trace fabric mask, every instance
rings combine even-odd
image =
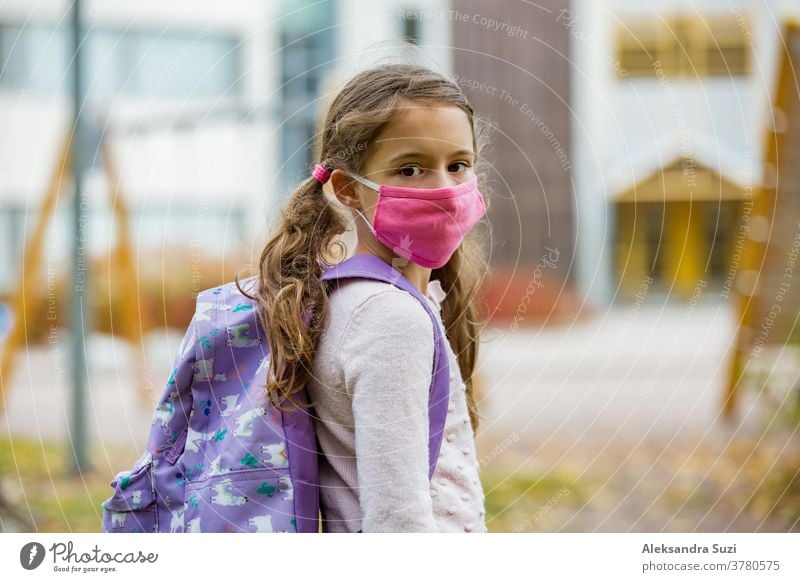
[[[356,180],[379,193],[372,225],[364,214],[358,211],[378,241],[388,246],[394,253],[425,267],[434,269],[445,265],[471,229],[484,214],[486,209],[483,197],[478,188],[476,176],[456,186],[429,189],[404,187],[387,184],[378,184],[360,176],[352,175]]]

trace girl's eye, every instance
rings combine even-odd
[[[417,165],[408,165],[401,167],[398,171],[398,173],[406,177],[414,177],[419,176],[422,171],[421,167]],[[468,162],[463,161],[459,161],[448,166],[448,170],[457,173],[463,173],[469,170],[471,166]]]
[[[421,170],[420,166],[404,166],[398,170],[398,174],[399,173],[407,177],[413,177],[419,175],[414,173],[415,170]]]
[[[449,169],[454,168],[452,167],[460,165],[464,167],[463,171],[466,172],[470,167],[469,163],[462,161],[458,161],[460,162],[456,162],[449,167]],[[462,173],[457,171],[456,173]]]

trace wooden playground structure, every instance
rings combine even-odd
[[[737,334],[730,361],[728,382],[723,399],[723,412],[728,419],[734,415],[737,393],[741,388],[749,364],[758,357],[766,346],[784,346],[798,343],[799,337],[797,326],[800,309],[800,283],[794,280],[800,273],[800,266],[797,262],[800,245],[800,185],[796,175],[800,154],[800,83],[797,72],[800,65],[800,21],[786,21],[780,41],[779,60],[768,128],[764,137],[764,173],[762,183],[754,192],[752,204],[744,208],[740,223],[748,226],[732,292],[736,307]]]
[[[12,326],[0,356],[0,413],[5,411],[5,392],[14,370],[15,353],[27,343],[26,323],[37,315],[31,310],[36,303],[37,291],[41,286],[35,284],[42,262],[48,225],[52,221],[60,196],[69,194],[68,187],[74,144],[72,132],[68,131],[63,141],[32,233],[26,244],[17,286],[11,297]],[[129,213],[109,142],[104,136],[99,143],[100,155],[109,186],[108,196],[114,222],[116,226],[116,243],[110,257],[110,267],[115,283],[124,289],[138,290],[138,273],[131,242]],[[142,331],[146,328],[145,313],[138,307],[136,293],[122,293],[122,315],[119,325],[119,335],[135,345],[142,345]],[[139,397],[146,401],[147,397],[144,384],[140,383]],[[140,358],[138,364],[143,371],[143,363]]]

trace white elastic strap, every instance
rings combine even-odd
[[[373,234],[374,236],[378,236],[374,229],[372,225],[367,218],[366,215],[361,212],[360,209],[354,209],[357,213],[366,224],[367,226]]]
[[[354,178],[366,186],[376,191],[379,191],[379,186],[378,184],[360,176],[353,174],[352,175]]]

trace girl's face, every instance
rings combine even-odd
[[[415,188],[436,188],[453,186],[469,179],[474,175],[475,154],[473,148],[473,133],[467,114],[460,108],[449,103],[416,102],[407,100],[402,103],[399,115],[385,126],[373,143],[360,175],[376,183]],[[347,206],[361,209],[372,224],[379,193],[354,180],[340,170],[335,170],[332,175],[333,186],[338,199]],[[359,243],[371,239],[368,246],[379,244],[363,221],[356,220]]]
[[[472,130],[466,113],[457,106],[447,103],[437,104],[406,101],[397,118],[387,124],[378,136],[362,169],[361,175],[375,182],[414,188],[436,188],[456,185],[472,177],[475,158],[472,145],[473,141]],[[358,183],[357,187],[373,194],[374,199],[378,194]]]

